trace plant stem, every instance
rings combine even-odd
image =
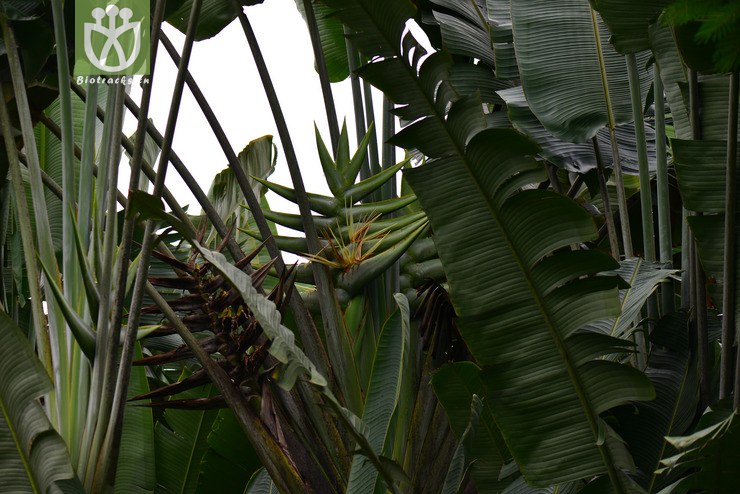
[[[684,207],[682,209],[682,238],[681,267],[682,271],[681,280],[681,309],[689,311],[692,306],[691,302],[693,291],[693,271],[690,266],[692,257],[691,250],[693,239],[688,222],[689,211]]]
[[[709,348],[706,294],[706,276],[700,260],[697,244],[692,233],[692,246],[693,286],[694,298],[692,302],[694,309],[698,356],[699,360],[700,386],[700,407],[702,411],[711,403],[710,394],[711,365],[709,361]],[[693,140],[701,140],[701,132],[700,105],[698,78],[697,72],[689,68],[689,99],[692,136]],[[703,214],[699,212],[697,216]]]
[[[597,172],[601,194],[604,205],[604,213],[608,234],[612,257],[618,261],[620,257],[619,247],[613,215],[611,207],[605,175],[605,169],[597,138],[594,136],[592,140],[597,166]]]
[[[329,347],[333,349],[333,364],[335,364],[335,376],[338,383],[343,383],[342,392],[351,410],[360,410],[361,402],[359,381],[348,339],[347,331],[327,268],[319,263],[311,263],[318,294],[323,323],[325,327],[325,334]],[[311,254],[318,255],[321,249],[297,158],[282,110],[263,56],[254,32],[250,23],[241,6],[236,1],[232,0],[252,53],[276,123],[291,177],[301,217],[303,221],[307,244]]]
[[[88,490],[92,489],[95,482],[96,464],[105,438],[105,428],[110,417],[111,398],[106,392],[106,383],[114,377],[118,360],[117,345],[112,352],[110,317],[114,283],[115,257],[117,230],[116,200],[117,196],[117,179],[120,160],[120,146],[114,145],[115,141],[114,136],[121,132],[123,118],[122,97],[124,90],[120,85],[113,87],[109,93],[106,107],[108,118],[104,124],[104,128],[99,171],[96,187],[96,195],[99,205],[96,220],[96,234],[102,236],[102,253],[98,254],[102,262],[99,274],[100,295],[96,329],[97,329],[96,349],[88,412],[88,422],[83,439],[83,444],[90,444],[88,449],[82,451],[78,468]],[[113,267],[102,270],[102,266]]]
[[[387,96],[383,96],[383,103],[382,142],[382,149],[381,166],[384,170],[396,163],[396,148],[390,141],[395,133],[395,116],[392,112],[394,105]],[[388,307],[393,307],[392,294],[400,291],[400,262],[396,261],[388,271],[386,277],[386,291],[388,295]],[[380,191],[380,200],[387,200],[397,196],[397,186],[395,177],[383,185]]]
[[[142,93],[142,110],[138,116],[137,129],[135,135],[136,142],[132,151],[131,170],[128,192],[129,202],[134,191],[138,189],[145,144],[145,132],[151,96],[154,70],[156,66],[157,50],[158,45],[156,36],[161,29],[165,5],[165,0],[157,0],[151,25],[150,42],[150,69],[152,76],[148,77],[149,83],[144,86]],[[118,271],[112,308],[113,312],[110,324],[110,332],[113,336],[106,342],[107,359],[111,359],[110,355],[117,355],[126,297],[127,282],[135,223],[135,215],[125,214],[120,243],[121,253],[119,257]],[[111,399],[111,423],[115,422],[117,413],[115,406],[115,367],[111,367],[112,362],[109,362],[104,381],[107,392],[107,398]],[[118,456],[116,451],[109,468],[114,474]],[[121,133],[112,135],[111,145],[115,145],[119,149],[117,136]],[[106,470],[100,480],[105,482]],[[142,250],[142,262],[147,254]],[[120,101],[120,109],[123,109],[123,101]],[[146,233],[143,244],[147,243]],[[110,433],[106,429],[106,437]],[[118,105],[115,111],[120,111]],[[123,98],[127,97],[124,92]]]
[[[377,126],[375,119],[372,92],[372,87],[367,81],[363,80],[363,91],[365,107],[366,124],[366,128],[371,129],[371,138],[369,144],[369,162],[370,174],[373,175],[380,173],[381,169],[377,138]],[[375,195],[370,196],[375,198]]]
[[[631,53],[625,56],[626,59],[636,140],[640,181],[640,196],[642,219],[643,245],[643,253],[645,260],[652,262],[656,261],[652,203],[652,198],[646,139],[644,127],[644,119],[642,109],[642,103],[638,70],[635,54]]]
[[[596,43],[597,54],[599,61],[602,83],[608,120],[608,125],[613,158],[614,176],[617,193],[618,205],[625,258],[629,259],[633,257],[632,243],[629,218],[620,155],[615,132],[616,123],[609,90],[608,81],[600,35],[600,31],[595,11],[591,9],[592,24]]]
[[[88,84],[88,98],[85,102],[85,118],[83,127],[82,146],[80,160],[80,174],[77,204],[78,210],[78,229],[82,237],[82,246],[88,249],[90,240],[89,234],[91,225],[93,190],[93,172],[95,156],[95,132],[97,124],[96,114],[98,95],[98,84]]]
[[[726,173],[724,239],[724,253],[722,321],[722,343],[720,373],[720,400],[730,394],[735,386],[737,378],[733,372],[733,356],[735,339],[737,310],[735,293],[736,269],[736,244],[737,176],[738,100],[739,83],[740,75],[737,71],[730,76],[728,105],[727,152]]]
[[[73,151],[75,142],[72,121],[71,92],[69,91],[70,75],[67,53],[67,42],[64,18],[64,12],[61,0],[51,0],[55,41],[56,53],[63,56],[56,56],[59,87],[59,96],[62,139],[62,151],[61,155],[63,200],[62,201],[62,243],[65,247],[62,251],[62,264],[63,288],[65,296],[71,301],[82,288],[79,269],[76,263],[76,257],[73,248],[68,248],[75,244],[73,236],[74,232],[72,213],[75,209],[75,163]]]
[[[315,14],[313,7],[312,0],[303,0],[303,4],[310,37],[312,44],[316,66],[319,77],[325,108],[332,146],[332,150],[335,157],[339,141],[340,134],[337,115],[332,91],[325,59],[321,42],[320,35]]]
[[[395,135],[395,116],[392,112],[394,105],[385,95],[383,101],[382,143],[382,168],[386,169],[396,163],[396,148],[389,140]],[[397,190],[396,180],[389,180],[382,188],[381,200],[391,199],[397,195],[396,188]]]
[[[352,93],[356,135],[356,141],[358,146],[366,133],[364,109],[364,105],[359,77],[356,73],[359,66],[358,58],[359,54],[355,48],[350,38],[351,32],[346,25],[344,31],[346,39],[346,44],[348,63],[349,67]],[[370,169],[367,154],[363,161],[360,172],[360,177],[364,180],[370,176]]]
[[[669,186],[665,128],[665,116],[664,93],[659,67],[655,63],[654,68],[655,131],[656,135],[656,169],[659,251],[659,261],[666,268],[672,268],[672,236],[671,231]],[[663,315],[673,312],[675,308],[674,295],[674,285],[672,281],[668,281],[661,286],[661,306]]]
[[[645,260],[652,263],[656,262],[653,216],[652,196],[646,139],[645,135],[639,75],[635,54],[630,53],[625,56],[627,68],[638,158],[638,165],[640,181],[641,222],[643,241],[643,256]],[[647,357],[647,345],[646,341],[650,330],[650,323],[657,321],[659,317],[656,295],[652,294],[646,302],[648,318],[644,325],[645,333],[635,333],[638,345],[638,353],[637,358],[640,368],[644,368]]]
[[[39,357],[53,383],[55,377],[49,338],[42,306],[42,298],[39,283],[39,273],[38,269],[29,210],[25,187],[22,178],[15,141],[12,136],[12,127],[1,83],[0,85],[0,122],[9,164],[9,173],[17,220],[23,248],[23,254],[27,275],[34,332],[38,348]]]
[[[100,452],[108,456],[102,462],[101,475],[98,480],[104,482],[109,486],[113,486],[119,454],[125,404],[128,392],[129,381],[144,294],[144,286],[147,282],[149,261],[155,240],[155,222],[150,220],[146,223],[142,246],[131,301],[126,333],[124,335],[121,356],[116,380],[106,382],[106,390],[109,383],[113,385],[111,399],[111,418],[107,426],[104,448]],[[162,196],[168,164],[185,84],[185,76],[197,30],[202,0],[193,0],[185,38],[182,57],[172,93],[172,97],[153,191],[153,195],[158,198]],[[139,173],[143,154],[145,125],[141,120],[147,116],[142,109],[137,130],[137,139],[131,181],[130,190],[138,189]],[[124,302],[127,266],[125,271],[122,267],[118,281],[120,298],[116,302],[116,311],[120,310],[122,319],[122,307]],[[116,349],[112,354],[117,354],[120,325],[112,325],[110,349]],[[159,27],[152,34],[152,45],[158,40]],[[128,263],[128,259],[121,259],[121,266]],[[161,20],[155,24],[160,26]],[[133,218],[131,226],[133,234]]]
[[[38,254],[42,262],[51,269],[57,279],[47,279],[43,276],[45,288],[44,292],[48,310],[48,331],[50,359],[52,366],[52,380],[55,385],[55,391],[50,397],[53,401],[49,406],[51,422],[65,439],[69,439],[65,424],[62,420],[63,401],[68,392],[68,382],[62,378],[67,375],[67,360],[62,358],[66,353],[66,329],[63,316],[54,298],[50,283],[59,283],[59,273],[53,243],[41,175],[41,170],[28,99],[25,89],[24,77],[13,30],[10,29],[4,16],[0,16],[0,23],[8,61],[24,145],[27,154],[29,171],[29,181],[34,209]]]
[[[202,111],[223,151],[252,212],[271,256],[275,259],[275,266],[278,274],[283,273],[286,268],[280,251],[270,231],[262,210],[236,154],[231,146],[221,125],[192,75],[188,72],[186,76],[186,83]],[[336,385],[325,349],[309,312],[299,292],[295,290],[291,295],[288,302],[296,322],[301,340],[308,354],[318,359],[317,367]],[[235,241],[212,204],[188,170],[173,151],[170,157],[171,162],[200,203],[219,235],[227,240],[227,246],[235,259],[242,259],[245,255]],[[326,433],[335,439],[339,438],[339,434],[333,422],[318,414],[308,386],[303,383],[298,383],[298,390],[317,431],[325,427]],[[180,57],[175,48],[165,34],[161,32],[160,40],[174,62],[179,65]],[[156,142],[160,143],[162,138],[154,126],[150,124],[149,131]],[[131,100],[129,108],[136,116],[138,109]],[[292,420],[302,421],[303,417],[293,415]],[[244,271],[251,272],[251,267],[247,264]],[[344,446],[335,441],[337,449]]]
[[[175,215],[186,224],[192,225],[190,218],[177,201],[173,194],[165,187],[163,191],[163,197],[165,201]],[[43,113],[34,113],[34,116],[49,130],[58,137],[60,136],[60,129],[56,124]],[[147,161],[142,159],[141,164],[141,169],[147,177],[139,177],[147,179],[153,183],[156,179],[156,173]],[[135,148],[135,144],[121,132],[120,139],[120,143],[129,154],[133,155]],[[127,202],[125,196],[119,192],[116,192],[118,203],[124,207]],[[98,107],[98,116],[104,123],[106,120],[106,112]],[[92,165],[92,175],[97,177],[100,170],[97,166]],[[81,159],[82,153],[79,147],[75,146],[75,156]],[[124,98],[131,99],[128,95],[124,94]],[[129,160],[129,164],[133,165],[133,160]],[[82,98],[84,99],[84,92],[82,92]]]

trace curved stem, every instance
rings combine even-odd
[[[709,346],[706,299],[706,275],[700,261],[696,242],[692,233],[692,245],[691,249],[693,298],[692,303],[694,310],[694,327],[696,328],[697,348],[699,362],[700,396],[700,407],[703,411],[711,402],[710,396],[711,388],[710,380],[711,366],[709,352]],[[698,76],[696,71],[689,69],[689,99],[692,137],[695,141],[701,139],[702,132],[700,114],[701,100],[700,102]]]
[[[321,43],[320,35],[317,23],[315,12],[313,8],[312,0],[303,0],[303,4],[310,37],[312,44],[317,70],[319,78],[327,116],[327,121],[329,128],[333,154],[336,154],[340,135],[337,114],[325,59]]]
[[[736,253],[737,167],[738,110],[739,72],[734,72],[730,77],[728,104],[727,151],[726,171],[724,242],[723,299],[722,334],[722,344],[720,374],[720,399],[729,395],[738,384],[732,368],[737,316],[736,311]],[[735,407],[739,406],[737,391],[735,397]]]
[[[311,263],[318,294],[321,314],[325,330],[325,336],[332,352],[333,362],[336,366],[335,375],[336,381],[342,384],[342,391],[351,410],[361,410],[361,398],[359,381],[349,345],[347,332],[335,293],[332,281],[327,268],[319,263]],[[318,255],[321,248],[297,158],[283,113],[261,50],[252,27],[241,6],[236,1],[232,0],[255,61],[276,124],[295,192],[300,214],[302,218],[308,247],[311,254]]]
[[[358,58],[359,54],[355,49],[351,39],[351,31],[345,25],[344,30],[346,41],[346,48],[350,75],[354,114],[356,137],[356,142],[359,145],[366,132],[364,108],[361,85],[359,77],[356,73],[359,66]],[[370,176],[370,169],[367,154],[363,161],[360,172],[360,177],[364,180]]]
[[[597,52],[608,119],[608,125],[613,157],[614,176],[617,192],[617,196],[623,244],[625,256],[628,259],[633,257],[632,243],[629,218],[620,155],[615,132],[616,123],[609,89],[603,51],[597,17],[595,11],[591,8],[591,15]]]
[[[98,467],[102,475],[97,480],[113,486],[119,453],[124,411],[142,304],[144,291],[154,239],[154,222],[149,220],[146,224],[138,267],[134,284],[127,326],[117,373],[109,375],[104,388],[104,398],[109,397],[111,405],[111,413],[105,435],[105,442],[100,454],[109,455],[105,459],[99,458],[103,465]],[[153,192],[154,197],[161,197],[164,189],[164,184],[184,87],[184,74],[190,59],[201,9],[202,0],[193,0],[183,50],[183,59],[178,69],[165,131],[165,139],[161,150]],[[125,297],[126,275],[128,268],[128,256],[122,256],[121,260],[113,324],[109,342],[110,355],[116,355],[117,353]],[[141,120],[147,116],[143,111],[137,127],[137,139],[133,160],[133,168],[130,180],[130,193],[138,188],[145,137],[145,123]],[[161,21],[159,16],[154,24],[155,28],[151,38],[152,48],[156,47]],[[160,1],[157,6],[163,16],[164,2]],[[133,218],[128,218],[133,238]],[[130,247],[130,240],[122,248]],[[149,100],[141,102],[148,106]]]
[[[646,261],[652,262],[656,261],[653,221],[652,198],[646,139],[645,135],[638,69],[635,54],[631,53],[625,56],[627,67],[634,125],[638,156],[638,163],[640,182],[640,196],[642,220],[643,246],[643,255]]]
[[[27,154],[29,173],[29,182],[36,223],[35,227],[38,254],[44,264],[53,269],[53,273],[58,276],[58,270],[41,175],[41,169],[33,126],[31,113],[15,36],[4,16],[0,16],[0,23],[8,61],[24,146]],[[53,292],[48,284],[59,281],[44,278],[45,282],[45,299],[48,305],[48,328],[38,328],[43,337],[40,342],[49,353],[47,362],[51,362],[51,374],[55,389],[50,397],[48,409],[51,421],[58,429],[63,437],[67,437],[60,416],[68,384],[62,377],[67,375],[66,345],[66,330],[63,317],[54,298]],[[44,341],[48,338],[49,345]]]
[[[244,196],[258,226],[260,233],[265,241],[270,256],[275,259],[275,263],[278,273],[284,273],[285,265],[280,251],[273,237],[268,224],[258,200],[240,163],[221,125],[193,77],[187,72],[186,81],[189,88],[210,126],[226,157],[230,167]],[[308,353],[319,359],[318,364],[320,370],[325,371],[331,367],[313,322],[300,295],[296,290],[290,298],[289,304],[294,314],[300,333],[301,339]],[[206,212],[212,210],[208,217],[218,228],[223,225],[224,232],[226,228],[220,217],[187,169],[183,164],[180,168],[179,160],[173,160],[174,165],[188,185],[193,185],[191,189],[198,199],[202,194],[200,202]],[[180,57],[169,39],[162,33],[160,37],[163,45],[175,62],[179,63]]]
[[[672,240],[670,216],[670,201],[667,156],[665,128],[665,114],[664,91],[658,65],[654,64],[655,131],[656,147],[656,170],[659,248],[659,260],[664,267],[672,269]],[[661,308],[664,315],[674,311],[674,283],[670,281],[661,286]]]
[[[605,171],[601,154],[598,143],[598,139],[594,136],[592,140],[597,166],[597,172],[598,180],[604,206],[603,206],[608,235],[612,256],[615,260],[619,260],[620,253],[614,220],[612,211],[605,176]]]

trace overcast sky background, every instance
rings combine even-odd
[[[307,189],[314,192],[329,194],[319,163],[314,130],[315,122],[330,147],[330,140],[318,77],[314,69],[313,53],[307,28],[293,0],[270,0],[246,10],[258,38],[286,118]],[[189,66],[191,73],[208,100],[237,154],[252,140],[267,134],[273,135],[278,148],[278,161],[276,170],[269,180],[287,185],[291,183],[274,120],[240,23],[235,21],[215,37],[195,43]],[[214,176],[227,166],[227,161],[192,95],[185,87],[174,139],[173,148],[206,192]],[[164,132],[177,70],[164,49],[160,45],[153,80],[153,96],[149,114],[160,132]],[[340,120],[346,116],[352,149],[355,142],[351,90],[349,79],[332,86]],[[191,213],[201,209],[174,169],[169,167],[165,183],[182,205],[189,204]],[[273,210],[298,212],[293,204],[271,193],[267,197]],[[166,24],[163,30],[176,47],[181,50],[185,35]],[[123,130],[128,136],[134,133],[137,121],[128,114]],[[128,184],[128,168],[123,166],[119,184]],[[140,90],[136,83],[131,94],[138,102]],[[378,96],[375,100],[379,116],[382,99]]]

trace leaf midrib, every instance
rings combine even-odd
[[[40,494],[39,488],[36,484],[35,479],[30,468],[29,462],[23,450],[14,426],[13,425],[7,412],[4,400],[0,400],[0,409],[1,409],[6,423],[10,432],[12,439],[20,458],[30,484],[35,494]]]
[[[388,37],[386,32],[378,28],[378,23],[362,3],[358,2],[360,7],[389,46],[393,46],[396,58],[403,61],[404,70],[409,74],[427,103],[432,110],[426,118],[435,118],[440,122],[448,141],[452,143],[457,156],[463,164],[465,170],[469,175],[479,193],[483,198],[492,216],[504,235],[505,242],[521,271],[530,290],[535,296],[535,300],[546,323],[550,334],[562,359],[592,431],[594,438],[599,437],[595,411],[591,407],[588,401],[583,384],[576,372],[571,358],[562,340],[558,334],[551,315],[544,304],[543,297],[539,290],[535,288],[530,271],[524,264],[520,254],[511,241],[511,236],[507,228],[503,224],[491,201],[481,187],[465,155],[464,150],[451,134],[444,118],[439,114],[433,101],[418,83],[418,77],[415,72],[401,52],[399,47]],[[618,493],[624,492],[618,478],[617,471],[610,453],[606,447],[606,443],[597,446],[602,456],[608,473]],[[425,166],[434,166],[431,162]]]

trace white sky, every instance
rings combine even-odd
[[[246,11],[255,30],[286,118],[307,189],[314,192],[329,193],[323,178],[315,143],[314,121],[318,126],[328,146],[330,141],[318,77],[314,69],[313,53],[306,25],[295,6],[294,0],[272,0],[250,8]],[[287,185],[291,183],[275,124],[240,23],[235,21],[215,37],[195,43],[189,68],[220,122],[237,154],[252,140],[267,134],[273,135],[278,148],[278,165],[270,180]],[[226,167],[226,159],[193,97],[186,87],[182,102],[174,139],[173,148],[203,188],[206,192],[215,174]],[[153,80],[153,96],[149,114],[160,132],[164,131],[177,69],[160,45]],[[349,80],[332,85],[339,118],[347,118],[351,145],[355,144],[351,90]],[[174,169],[169,167],[166,182],[168,187],[183,205],[190,204],[190,212],[200,210],[199,206]],[[271,193],[267,196],[273,209],[279,211],[297,211],[293,204]],[[185,35],[165,24],[164,31],[178,49],[182,48]],[[129,114],[123,131],[129,136],[135,131],[136,121]],[[120,184],[128,184],[128,170],[123,167]],[[134,84],[133,98],[139,99],[138,85]],[[380,96],[375,95],[376,107],[382,101]],[[375,115],[381,115],[379,107]]]

